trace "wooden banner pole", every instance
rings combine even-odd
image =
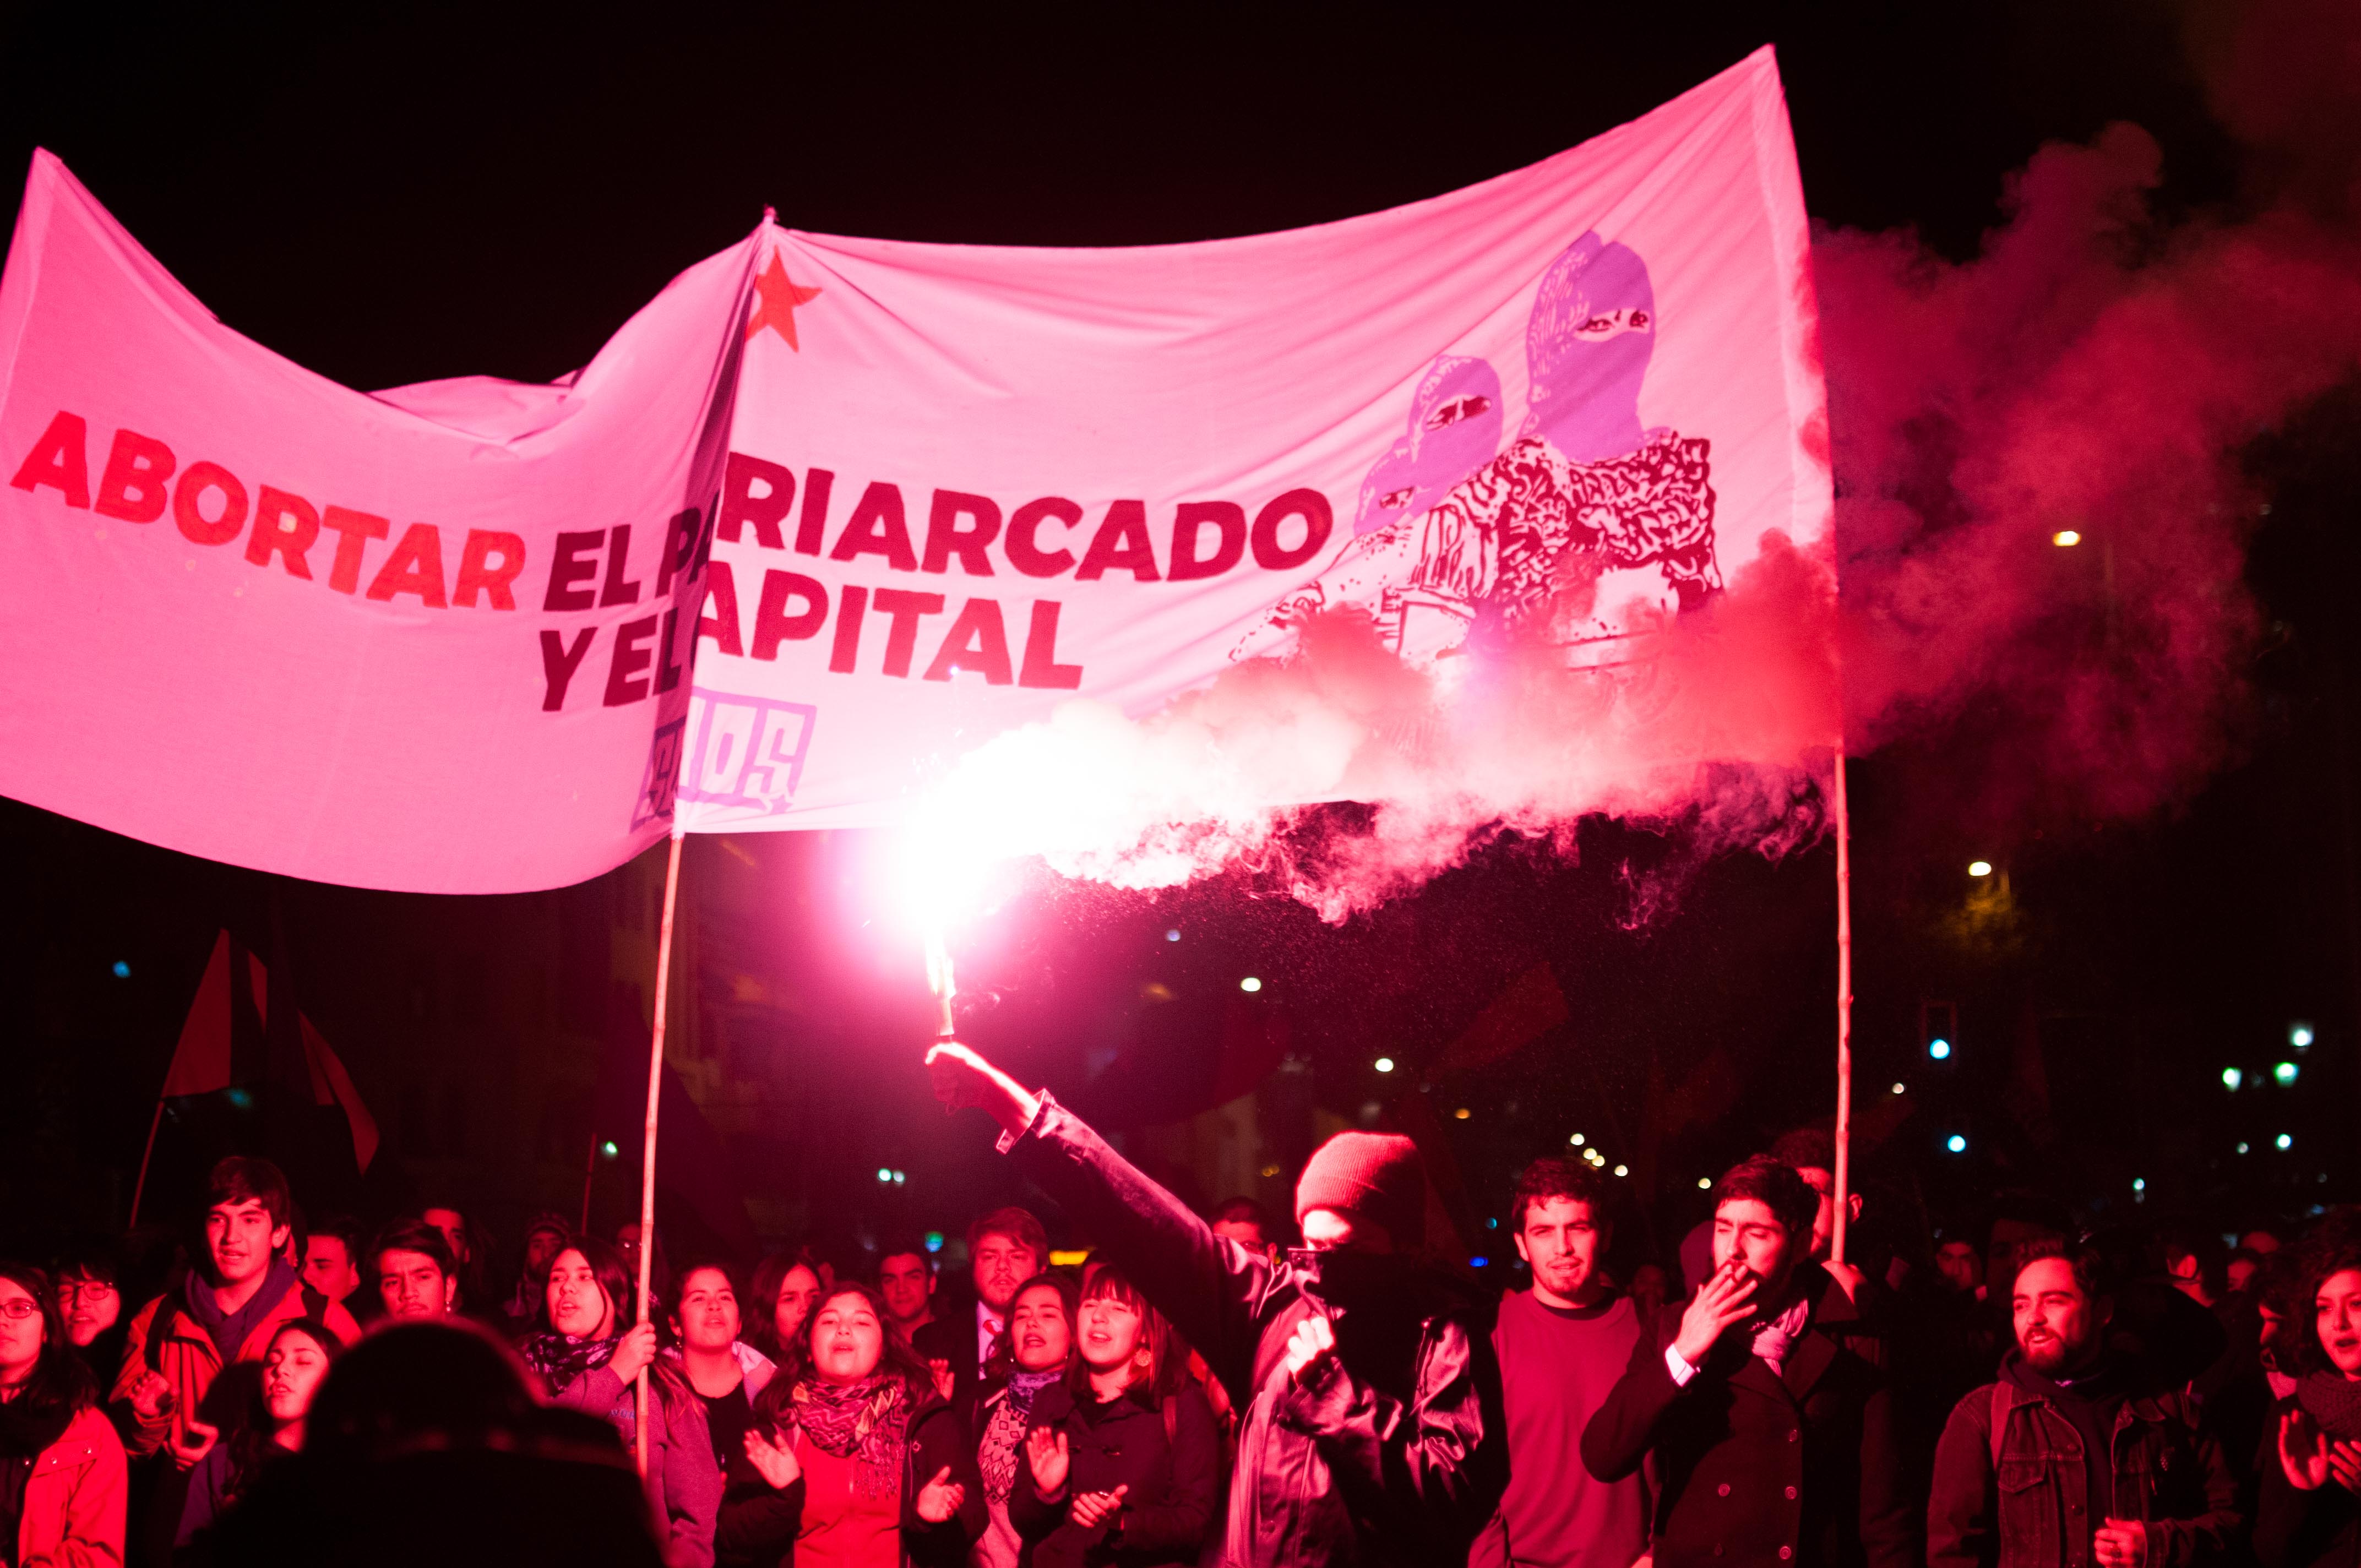
[[[1845,1262],[1850,1191],[1850,1141],[1851,1113],[1851,927],[1850,905],[1850,828],[1845,752],[1840,745],[1834,752],[1833,801],[1837,857],[1837,1090],[1834,1142],[1832,1260]]]
[[[683,841],[682,830],[676,825],[671,834],[661,921],[653,993],[653,1013],[644,1124],[642,1185],[639,1227],[637,1323],[649,1322],[653,1262],[655,1249],[654,1196],[656,1180],[658,1123],[668,999],[668,981]],[[648,1467],[649,1372],[643,1366],[635,1381],[634,1454],[637,1471],[644,1483]]]

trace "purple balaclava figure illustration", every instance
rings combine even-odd
[[[1422,378],[1414,393],[1406,430],[1372,468],[1362,485],[1354,524],[1355,536],[1369,533],[1422,511],[1496,455],[1502,429],[1501,394],[1498,373],[1484,358],[1444,356],[1436,359]]]
[[[1650,362],[1656,323],[1652,288],[1644,261],[1625,245],[1601,241],[1595,231],[1586,233],[1554,260],[1540,283],[1526,334],[1531,383],[1527,416],[1520,436],[1543,436],[1565,457],[1577,463],[1596,462],[1630,454],[1643,443],[1636,402]]]

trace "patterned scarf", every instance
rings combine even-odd
[[[600,1340],[580,1339],[550,1331],[530,1335],[518,1343],[519,1354],[543,1379],[550,1395],[554,1397],[588,1371],[607,1365],[620,1343],[620,1335]]]
[[[901,1485],[910,1409],[905,1381],[896,1376],[874,1374],[860,1382],[842,1386],[809,1377],[799,1379],[793,1391],[790,1417],[815,1446],[835,1457],[854,1459],[855,1492],[865,1499],[896,1496]]]
[[[2330,1437],[2348,1441],[2361,1441],[2361,1384],[2334,1371],[2311,1373],[2301,1379],[2296,1393],[2302,1407]]]
[[[995,1403],[979,1448],[979,1461],[988,1501],[1005,1504],[1015,1486],[1019,1452],[1028,1428],[1030,1412],[1039,1393],[1065,1375],[1060,1370],[1012,1373],[1002,1398]]]

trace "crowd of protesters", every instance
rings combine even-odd
[[[1041,1220],[1011,1207],[976,1221],[956,1279],[917,1240],[888,1240],[864,1277],[811,1253],[649,1259],[654,1289],[640,1310],[636,1225],[608,1241],[537,1215],[513,1282],[492,1280],[488,1240],[459,1209],[430,1205],[367,1234],[347,1220],[304,1223],[283,1176],[263,1159],[225,1158],[207,1178],[203,1241],[152,1300],[126,1299],[130,1276],[107,1247],[0,1265],[0,1563],[15,1568],[301,1562],[1158,1568],[1305,1563],[1827,1568],[2361,1568],[2361,1213],[2327,1212],[2303,1235],[2080,1234],[2063,1213],[2013,1210],[1975,1237],[1946,1232],[1923,1269],[1839,1263],[1828,1135],[1801,1131],[1726,1172],[1679,1256],[1610,1277],[1611,1184],[1579,1158],[1537,1160],[1510,1194],[1506,1223],[1530,1283],[1499,1300],[1428,1244],[1430,1186],[1414,1144],[1387,1133],[1343,1132],[1315,1151],[1297,1182],[1294,1248],[1249,1200],[1195,1213],[1057,1102],[954,1044],[931,1053],[939,1094],[999,1122],[1002,1151],[1095,1246],[1078,1267],[1054,1267]]]

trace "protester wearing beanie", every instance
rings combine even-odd
[[[1422,1257],[1426,1195],[1424,1167],[1411,1139],[1389,1134],[1343,1133],[1315,1152],[1298,1186],[1296,1211],[1308,1246],[1276,1262],[1226,1239],[1121,1157],[1085,1124],[1045,1093],[1035,1095],[959,1044],[932,1053],[938,1093],[952,1105],[979,1105],[1002,1124],[1002,1145],[1021,1172],[1045,1189],[1207,1362],[1242,1414],[1223,1561],[1240,1566],[1463,1563],[1506,1481],[1497,1369],[1473,1306],[1450,1277]]]
[[[1334,1135],[1313,1154],[1298,1182],[1295,1214],[1299,1226],[1314,1209],[1324,1209],[1380,1225],[1397,1251],[1422,1245],[1426,1185],[1422,1160],[1412,1139],[1400,1135],[1347,1131]]]

